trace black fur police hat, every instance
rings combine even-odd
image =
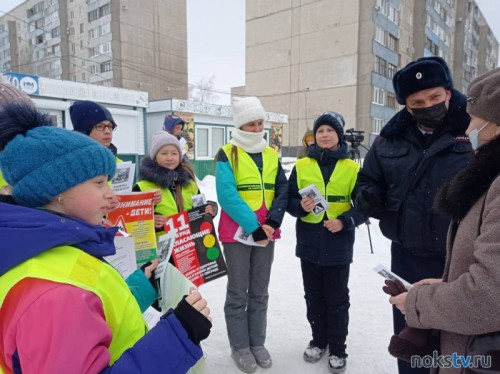
[[[404,105],[408,96],[419,91],[435,87],[443,87],[450,91],[453,87],[452,77],[448,66],[444,59],[434,56],[432,57],[424,57],[410,63],[396,73],[393,78],[393,84],[397,100],[399,104]]]

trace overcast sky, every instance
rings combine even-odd
[[[202,79],[208,80],[211,76],[215,75],[215,86],[221,103],[229,104],[229,96],[223,93],[229,93],[230,87],[245,85],[245,0],[187,0],[188,46],[188,71],[190,84],[196,84]],[[482,12],[496,37],[500,42],[500,20],[497,9],[499,0],[476,0]],[[23,0],[0,0],[0,16],[23,2]]]

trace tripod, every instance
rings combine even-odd
[[[363,148],[368,151],[368,148],[366,147],[362,144],[358,142],[351,142],[348,153],[350,159],[362,165],[362,161],[360,153],[359,146]]]

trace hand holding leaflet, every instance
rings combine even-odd
[[[241,226],[239,226],[233,238],[235,240],[244,244],[251,246],[258,246],[265,247],[268,245],[266,244],[262,244],[256,243],[253,239],[252,235],[245,232]]]
[[[373,268],[373,270],[382,276],[386,279],[390,281],[394,281],[397,280],[405,287],[405,291],[413,286],[411,284],[380,264]],[[395,283],[398,284],[398,282]]]
[[[326,200],[314,184],[312,184],[298,191],[302,198],[308,198],[312,199],[316,203],[312,211],[315,216],[322,214],[329,208],[329,206]]]

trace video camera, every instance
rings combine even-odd
[[[349,129],[345,130],[344,136],[344,140],[349,143],[350,143],[351,147],[351,148],[355,149],[359,147],[363,141],[364,139],[364,131],[354,130],[354,128]]]

